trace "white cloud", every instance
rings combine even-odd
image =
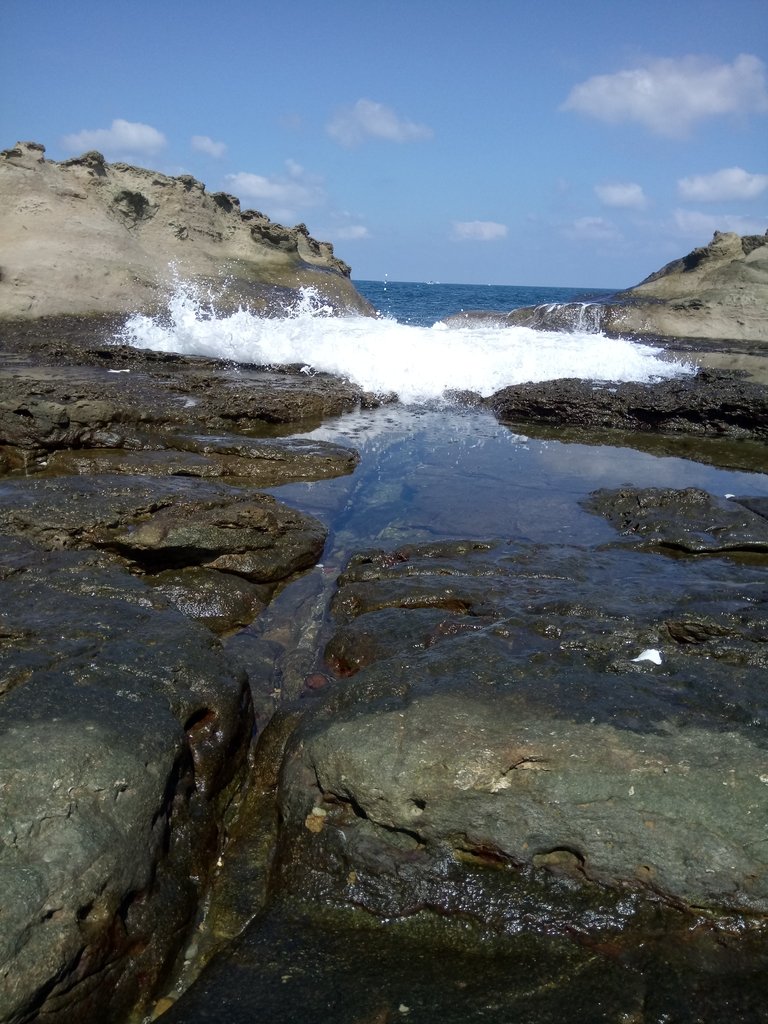
[[[361,98],[354,105],[340,109],[326,127],[328,134],[343,146],[353,147],[362,143],[367,139],[379,139],[399,143],[424,140],[432,138],[433,132],[428,126],[416,123],[400,117],[394,110],[384,104]]]
[[[333,232],[335,237],[341,240],[361,240],[371,237],[369,230],[366,226],[359,224],[351,224],[337,229]]]
[[[585,216],[574,221],[563,229],[566,236],[577,241],[603,241],[616,240],[621,237],[614,224],[610,221],[600,217]]]
[[[227,148],[226,144],[219,141],[215,141],[208,136],[194,135],[191,139],[192,148],[197,151],[205,153],[213,158],[220,159],[225,155]]]
[[[226,180],[233,193],[244,200],[257,202],[269,216],[280,221],[289,222],[297,218],[299,210],[322,205],[327,198],[320,182],[308,175],[300,165],[289,159],[286,163],[287,175],[269,177],[249,172],[240,172],[226,176]]]
[[[635,183],[605,183],[595,186],[594,191],[602,203],[607,207],[638,209],[644,208],[648,202],[641,186]]]
[[[126,154],[137,154],[148,155],[155,154],[166,146],[167,141],[164,135],[152,126],[137,122],[131,122],[121,119],[114,119],[109,129],[84,130],[64,136],[62,140],[63,147],[74,154],[94,149],[101,151],[108,157]]]
[[[476,221],[458,222],[453,223],[452,237],[456,240],[492,241],[507,237],[508,229],[506,225],[495,222],[474,220]]]
[[[728,200],[746,200],[755,198],[768,188],[768,174],[752,174],[738,167],[732,167],[707,175],[694,176],[678,180],[678,191],[682,199],[690,201],[709,202]]]
[[[753,55],[741,54],[730,65],[699,56],[688,56],[677,59],[663,58],[650,61],[644,66],[607,75],[594,76],[573,88],[561,109],[575,111],[610,123],[639,122],[655,133],[672,137],[686,136],[695,121],[712,116],[768,112],[768,93],[765,64]]]
[[[735,232],[741,235],[764,234],[768,225],[768,214],[761,220],[756,218],[730,214],[712,214],[695,211],[677,209],[673,216],[675,230],[678,234],[686,238],[702,240],[708,240],[716,231],[725,232]]]

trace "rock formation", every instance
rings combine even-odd
[[[255,210],[241,210],[238,198],[222,192],[210,193],[191,175],[172,176],[122,163],[109,164],[95,151],[61,162],[46,160],[44,145],[27,141],[0,153],[0,319],[103,313],[151,312],[163,305],[173,278],[173,265],[178,275],[201,286],[219,308],[249,307],[264,311],[302,286],[313,286],[338,310],[372,311],[349,281],[350,267],[334,256],[332,244],[312,239],[303,223],[287,229]]]
[[[668,264],[636,286],[596,303],[552,304],[497,313],[467,312],[446,319],[447,324],[521,325],[543,330],[601,330],[608,334],[637,336],[641,338],[706,339],[721,342],[752,343],[768,342],[768,234],[742,237],[735,233],[716,232],[710,244]]]
[[[247,436],[237,429],[340,413],[362,400],[355,388],[331,378],[255,370],[232,379],[228,368],[214,361],[164,357],[98,342],[67,347],[57,326],[52,344],[44,337],[54,323],[3,325],[0,394],[0,759],[0,1022],[45,1018],[53,1022],[119,1021],[137,1007],[141,1013],[187,942],[246,780],[253,726],[270,708],[273,684],[254,657],[241,658],[229,634],[254,620],[284,583],[316,563],[327,531],[318,520],[289,508],[254,488],[352,473],[357,453],[325,441]]]
[[[607,307],[604,325],[606,330],[667,337],[710,338],[728,340],[768,341],[768,235],[740,237],[737,233],[715,232],[712,242],[668,264],[633,288],[618,294]]]

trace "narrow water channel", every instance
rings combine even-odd
[[[665,918],[669,908],[638,912],[631,935],[608,938],[536,929],[503,939],[461,921],[437,936],[425,922],[422,942],[418,924],[380,923],[363,911],[323,906],[319,913],[277,900],[257,919],[231,951],[224,952],[168,1016],[171,1024],[209,1020],[214,1009],[232,1022],[308,1020],[320,1024],[390,1024],[401,1019],[431,1024],[448,1021],[537,1022],[710,1022],[732,1007],[734,1021],[761,1020],[765,952],[760,935],[722,942],[716,927],[697,930],[689,945],[680,943],[681,923]],[[648,441],[654,452],[596,443],[567,443],[524,436],[474,409],[393,407],[347,414],[302,436],[350,445],[360,451],[361,463],[351,476],[272,489],[279,499],[320,518],[330,531],[322,562],[286,588],[247,633],[284,651],[276,670],[280,689],[260,696],[264,718],[277,708],[306,703],[306,680],[324,669],[322,651],[333,627],[328,614],[339,576],[351,556],[367,548],[394,550],[438,541],[491,539],[545,553],[561,547],[584,563],[616,543],[616,529],[581,505],[594,489],[615,487],[700,488],[716,496],[768,496],[768,473],[718,468],[718,464],[759,466],[757,448],[713,441]],[[596,572],[594,603],[605,599],[606,576]],[[659,568],[651,557],[639,571],[650,578]],[[674,560],[664,558],[662,573],[675,577]]]

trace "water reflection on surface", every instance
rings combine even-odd
[[[330,529],[322,565],[284,589],[251,630],[279,650],[282,697],[306,708],[313,697],[302,691],[303,682],[324,665],[318,661],[330,631],[328,606],[347,558],[361,549],[460,539],[503,541],[496,553],[510,598],[499,614],[515,628],[516,657],[526,657],[525,615],[546,614],[561,625],[565,652],[546,658],[553,671],[508,676],[530,700],[554,701],[577,722],[604,713],[618,727],[615,706],[628,702],[620,727],[648,734],[657,718],[708,721],[722,712],[728,728],[752,737],[761,723],[750,708],[764,704],[762,674],[748,694],[746,673],[732,672],[733,692],[727,687],[702,685],[698,674],[674,673],[674,652],[664,652],[669,674],[630,674],[626,667],[643,646],[632,622],[651,622],[659,595],[666,610],[698,596],[699,605],[741,576],[739,565],[718,559],[677,561],[614,545],[618,534],[604,517],[587,512],[580,503],[594,490],[605,487],[701,488],[715,495],[768,495],[768,474],[720,469],[704,462],[624,447],[525,437],[478,410],[389,408],[345,415],[303,436],[350,445],[360,451],[361,463],[351,476],[272,489],[280,499],[318,516]],[[302,904],[301,885],[286,886],[295,905],[273,902],[239,939],[234,955],[220,957],[168,1019],[189,1024],[216,1016],[230,1020],[333,1020],[342,1024],[387,1024],[397,1020],[510,1022],[674,1021],[690,1024],[727,1019],[745,1024],[763,1017],[766,949],[759,921],[707,919],[649,899],[626,927],[605,928],[596,911],[592,928],[570,917],[566,929],[548,931],[559,896],[550,890],[524,906],[528,928],[513,936],[493,934],[488,920],[472,926],[467,915],[420,915],[381,922],[359,909]],[[522,896],[499,867],[468,871],[467,891],[480,901],[498,884],[500,908]],[[571,659],[578,665],[578,687],[560,693],[552,680]],[[761,566],[744,571],[748,586],[762,587]],[[703,457],[717,460],[717,446],[704,444]],[[460,638],[452,649],[451,672],[455,674]],[[695,443],[686,438],[681,447],[697,454]],[[243,878],[235,870],[233,885],[240,890]],[[598,886],[585,898],[603,899]],[[473,672],[479,653],[471,650]],[[597,676],[598,662],[609,670]]]
[[[352,413],[320,427],[304,436],[350,445],[361,452],[361,465],[352,477],[317,483],[287,485],[272,491],[283,500],[319,517],[330,527],[336,556],[349,553],[359,547],[456,538],[502,538],[540,543],[600,544],[616,536],[608,524],[580,508],[579,501],[599,487],[697,487],[718,495],[768,495],[768,474],[733,471],[679,457],[655,455],[629,448],[534,439],[514,432],[483,411],[393,407]]]

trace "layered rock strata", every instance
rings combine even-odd
[[[299,288],[311,286],[337,311],[373,312],[349,281],[350,268],[334,255],[332,244],[313,240],[304,224],[288,229],[255,210],[241,210],[238,198],[222,192],[208,193],[203,184],[187,174],[176,177],[121,163],[107,163],[98,151],[61,162],[46,160],[43,145],[24,141],[0,153],[0,319],[107,313],[152,312],[164,306],[176,275],[198,286],[203,297],[222,310],[242,306],[259,311],[277,311],[294,301]]]
[[[671,262],[636,286],[596,301],[528,307],[497,313],[467,312],[446,319],[447,324],[487,323],[499,326],[520,325],[542,330],[573,330],[602,331],[607,334],[659,339],[704,339],[747,346],[747,352],[768,341],[768,235],[739,236],[735,233],[716,233],[709,244]]]

